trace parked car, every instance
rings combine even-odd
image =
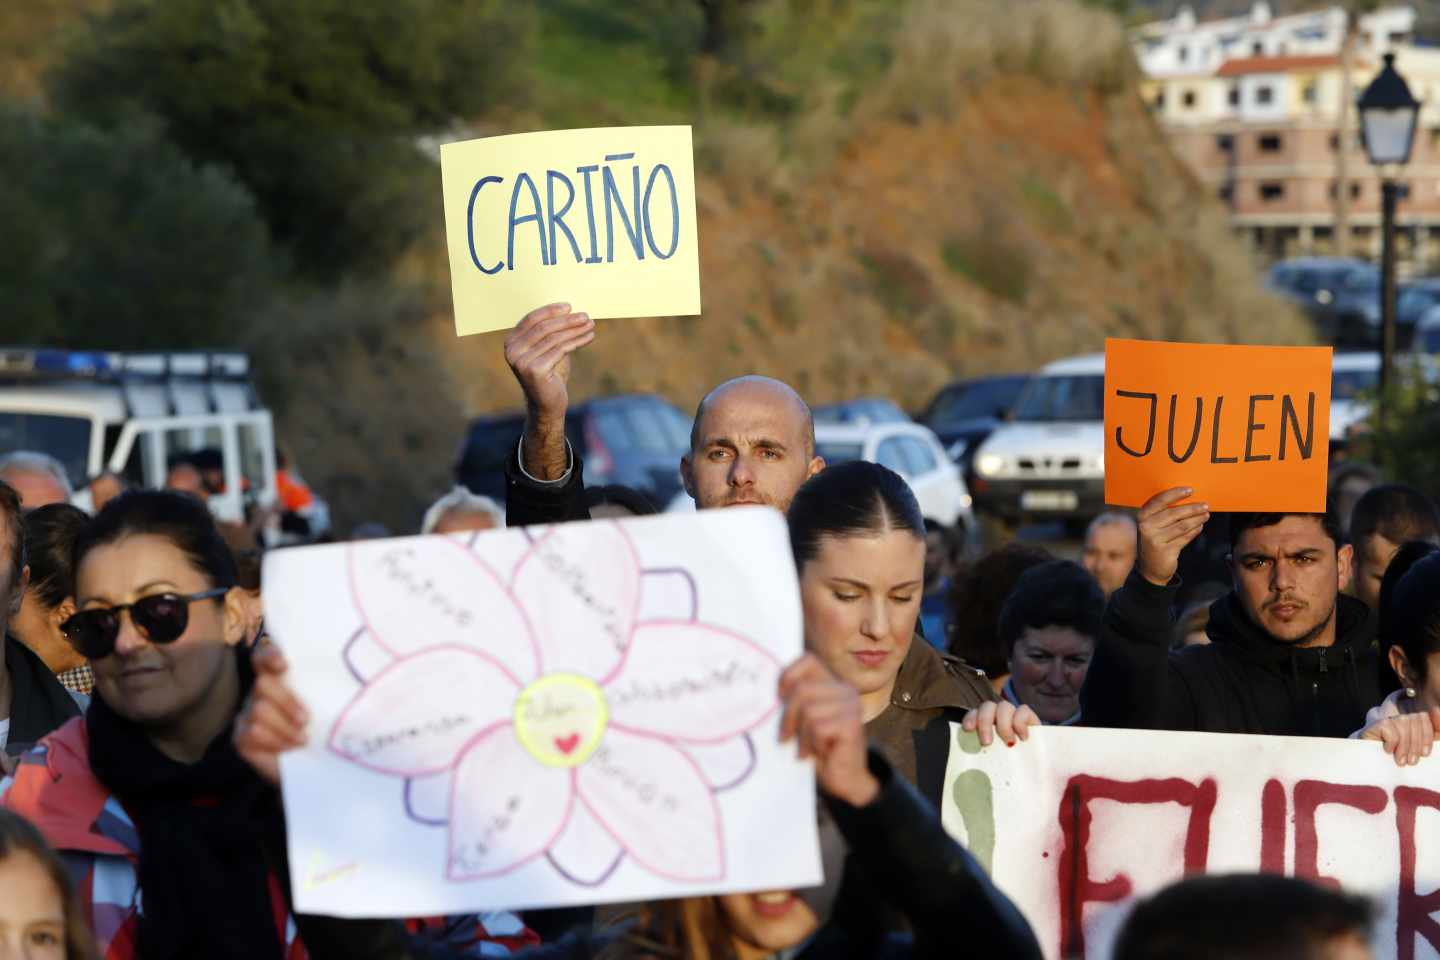
[[[815,408],[813,414],[816,423],[872,424],[877,423],[908,423],[912,420],[901,408],[888,398],[878,397],[864,397],[840,403],[827,405]]]
[[[1016,404],[1011,419],[999,425],[974,453],[972,489],[976,508],[1011,524],[1037,518],[1065,519],[1077,523],[1103,512],[1104,482],[1104,355],[1092,354],[1050,363],[1031,379]]]
[[[1417,323],[1412,345],[1412,349],[1417,353],[1429,355],[1440,354],[1440,306],[1424,314]]]
[[[663,399],[646,393],[596,398],[572,407],[566,417],[566,432],[573,449],[580,451],[584,461],[584,478],[587,485],[622,484],[643,491],[661,505],[668,503],[682,490],[678,462],[689,449],[691,418]],[[476,493],[491,496],[503,503],[505,493],[504,464],[516,447],[523,428],[523,415],[512,414],[475,419],[468,429],[456,467],[457,481]]]
[[[1372,265],[1356,259],[1324,257],[1311,257],[1282,261],[1271,268],[1266,285],[1294,302],[1306,312],[1322,337],[1337,343],[1373,343],[1380,321],[1380,279],[1378,270]]]
[[[976,378],[956,381],[942,388],[932,400],[920,420],[935,433],[951,457],[967,472],[972,467],[974,451],[1010,413],[1031,377],[1027,373]]]
[[[888,422],[876,424],[816,424],[816,452],[830,464],[859,460],[874,462],[893,470],[905,478],[916,496],[924,516],[946,526],[968,531],[973,528],[973,513],[971,497],[958,468],[949,458],[934,433],[927,428],[913,423]]]
[[[1329,426],[1330,441],[1333,446],[1345,440],[1352,426],[1368,418],[1370,411],[1370,397],[1379,386],[1380,356],[1375,352],[1336,353],[1332,362],[1331,408]]]
[[[1332,362],[1332,378],[1329,438],[1332,448],[1345,442],[1357,426],[1363,424],[1370,416],[1372,399],[1379,387],[1381,358],[1378,352],[1367,351],[1363,352],[1336,352]],[[1440,368],[1433,358],[1419,351],[1417,343],[1417,353],[1396,355],[1394,364],[1397,376],[1404,378],[1417,364],[1424,379],[1432,385],[1440,381]]]
[[[1440,306],[1440,277],[1425,277],[1403,285],[1397,295],[1396,323],[1397,331],[1397,347],[1410,350],[1423,317]]]

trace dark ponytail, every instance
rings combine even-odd
[[[904,479],[884,466],[864,461],[851,461],[826,468],[806,482],[795,495],[788,512],[791,546],[797,569],[816,556],[823,538],[874,535],[893,530],[907,531],[923,541],[925,532],[924,520],[916,498]]]
[[[54,610],[74,594],[73,545],[78,534],[91,520],[85,512],[70,504],[53,503],[28,511],[23,518],[24,534],[31,573],[29,589],[46,610]]]
[[[1383,580],[1380,605],[1380,638],[1384,649],[1397,645],[1402,649],[1411,668],[1424,680],[1430,654],[1440,651],[1440,550],[1429,544],[1414,542],[1404,545],[1393,560]]]

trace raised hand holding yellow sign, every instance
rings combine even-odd
[[[557,300],[583,304],[591,318],[692,315],[700,313],[698,246],[691,135],[689,126],[603,128],[519,134],[446,144],[441,147],[442,184],[457,333],[463,335],[513,327],[517,319],[538,305]]]

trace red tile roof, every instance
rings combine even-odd
[[[1283,73],[1339,66],[1341,61],[1339,57],[1334,55],[1320,55],[1318,56],[1266,56],[1230,59],[1223,63],[1216,72],[1215,76],[1228,77],[1264,73]],[[1364,67],[1358,56],[1353,63],[1356,68]]]

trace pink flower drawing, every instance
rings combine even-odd
[[[668,581],[688,583],[690,615],[642,616],[642,594],[648,579],[631,541],[619,524],[591,522],[547,528],[529,544],[508,579],[458,539],[432,537],[356,544],[348,554],[352,593],[365,625],[356,638],[377,652],[362,687],[338,717],[327,747],[353,763],[404,780],[407,812],[412,785],[425,782],[447,807],[443,817],[414,819],[448,826],[447,879],[458,882],[502,875],[544,856],[573,883],[600,884],[628,857],[655,875],[678,881],[709,881],[725,877],[724,825],[716,793],[724,787],[699,760],[718,747],[754,750],[747,735],[776,711],[780,662],[762,647],[734,632],[695,620],[694,580],[681,570]]]

